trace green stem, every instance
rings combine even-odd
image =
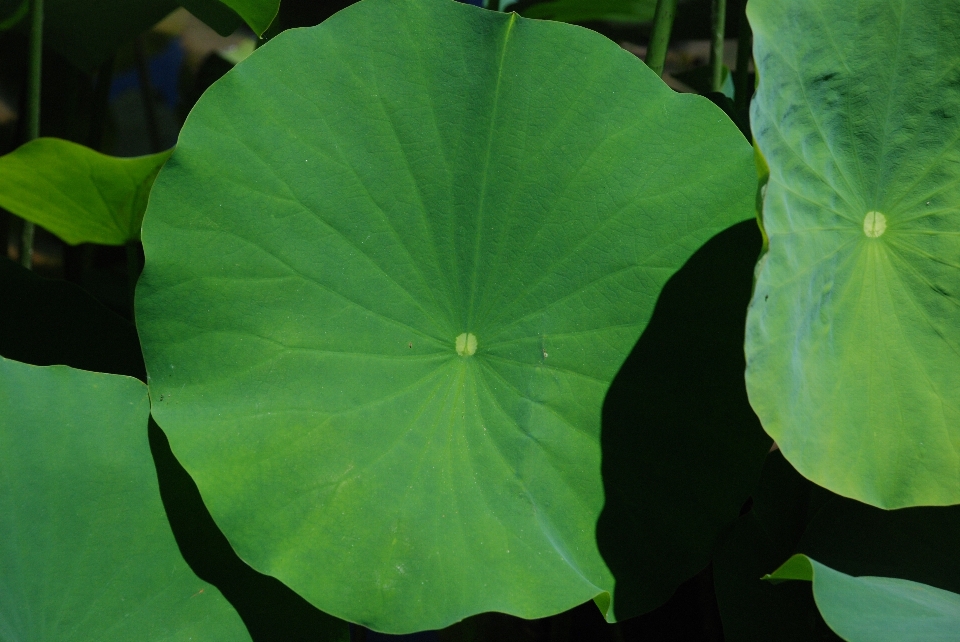
[[[710,57],[709,61],[711,74],[711,91],[720,92],[723,82],[723,61],[726,11],[726,0],[713,0],[712,7],[712,27]]]
[[[673,23],[676,12],[677,0],[658,0],[655,13],[653,28],[645,62],[657,75],[662,76]]]
[[[747,109],[750,97],[752,93],[749,80],[749,66],[752,56],[752,31],[745,10],[746,3],[743,3],[744,10],[740,11],[738,33],[737,60],[733,78],[735,90],[735,108],[738,114]]]
[[[43,0],[33,0],[31,19],[31,37],[30,42],[27,93],[27,116],[26,137],[27,143],[39,137],[40,111],[40,100],[44,11]],[[32,265],[33,246],[35,231],[35,225],[29,221],[24,221],[20,247],[20,264],[29,269]]]

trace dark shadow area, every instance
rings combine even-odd
[[[347,639],[347,624],[323,613],[276,579],[256,572],[238,557],[209,514],[193,481],[174,456],[164,433],[151,418],[149,426],[149,441],[157,471],[161,495],[167,516],[183,557],[200,578],[216,586],[241,616],[255,642],[339,641]]]
[[[801,552],[834,569],[853,576],[875,576],[899,578],[930,585],[943,590],[960,594],[960,552],[957,545],[960,540],[960,506],[920,507],[886,510],[867,505],[845,497],[832,496],[812,518],[797,548]]]
[[[754,220],[732,226],[703,245],[664,286],[650,322],[609,388],[602,412],[602,471],[606,501],[597,526],[598,548],[615,577],[614,608],[619,621],[647,612],[666,602],[681,584],[707,567],[720,535],[738,516],[742,506],[756,486],[770,442],[748,402],[744,380],[745,361],[743,347],[746,311],[751,293],[754,266],[761,248],[761,236]]]
[[[835,496],[800,476],[777,450],[767,457],[751,507],[727,531],[714,557],[714,584],[727,642],[837,642],[841,639],[830,630],[817,609],[809,582],[791,581],[776,583],[760,580],[763,576],[774,571],[795,553],[809,526]],[[858,538],[856,546],[864,542]]]
[[[724,638],[722,624],[713,587],[712,565],[707,567],[680,585],[669,600],[654,610],[619,624],[623,642],[643,642],[647,641],[666,642],[722,642]]]
[[[722,642],[724,638],[712,582],[712,567],[708,568],[682,584],[664,605],[646,614],[617,624],[607,624],[594,602],[588,602],[566,612],[547,618],[527,620],[500,613],[485,613],[474,616],[445,629],[429,634],[437,637],[420,637],[421,642],[559,642]],[[367,633],[365,638],[354,636],[354,642],[405,638]]]
[[[113,312],[77,286],[66,281],[46,279],[5,258],[0,258],[0,354],[11,359],[39,366],[62,364],[80,369],[132,376],[145,381],[146,375],[137,334],[133,324]]]
[[[322,22],[337,12],[355,3],[358,0],[283,0],[280,5],[278,17],[267,34],[275,33],[282,29],[314,26]]]

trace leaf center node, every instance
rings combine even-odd
[[[876,238],[882,235],[885,231],[887,226],[886,221],[886,217],[881,213],[877,211],[871,211],[866,214],[864,221],[864,232],[867,237],[872,238]]]
[[[475,335],[471,333],[462,333],[456,337],[455,345],[458,356],[471,356],[476,352],[477,344],[477,339]]]

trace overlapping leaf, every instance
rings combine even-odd
[[[957,639],[957,633],[960,629],[960,595],[923,584],[902,579],[883,577],[853,577],[832,569],[805,555],[795,555],[767,578],[771,580],[804,580],[812,582],[814,596],[819,610],[830,627],[847,642],[948,642]]]
[[[761,262],[746,333],[748,391],[755,410],[788,459],[808,478],[834,491],[880,507],[960,503],[960,224],[960,41],[960,4],[928,0],[906,3],[872,0],[837,3],[824,0],[754,0],[748,5],[761,81],[753,105],[753,132],[771,171],[762,213],[770,249]]]
[[[89,148],[64,140],[41,137],[0,158],[0,205],[11,212],[52,232],[70,244],[89,242],[110,245],[120,245],[139,239],[142,219],[153,182],[160,168],[170,156],[172,150],[151,155],[132,158],[120,158],[103,155]]]
[[[382,630],[397,632],[440,627],[481,610],[496,610],[531,617],[549,615],[595,597],[606,610],[613,581],[597,549],[594,531],[602,503],[599,432],[606,389],[646,325],[661,287],[704,241],[752,213],[755,183],[750,149],[734,126],[708,100],[673,93],[637,59],[596,34],[563,24],[521,19],[443,0],[364,0],[314,29],[283,33],[236,67],[202,98],[186,123],[176,152],[158,179],[145,220],[146,269],[137,293],[137,313],[158,421],[231,543],[252,566],[278,577],[327,612]]]
[[[250,639],[238,615],[214,587],[198,579],[183,560],[166,521],[147,440],[146,425],[149,411],[146,386],[132,378],[76,370],[64,366],[36,367],[0,358],[0,515],[0,638],[7,640],[145,640],[198,639],[231,642]]]

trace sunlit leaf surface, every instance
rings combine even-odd
[[[90,243],[120,245],[140,239],[140,227],[150,191],[157,173],[172,151],[132,158],[118,158],[101,154],[87,147],[61,139],[42,138],[30,142],[5,155],[0,157],[0,206],[22,218],[40,225],[71,244]]]
[[[148,403],[146,386],[132,378],[76,370],[63,366],[38,367],[0,358],[0,615],[0,639],[37,641],[178,640],[244,641],[250,639],[239,616],[214,587],[198,579],[183,560],[165,516],[147,438]]]
[[[638,60],[598,34],[564,24],[528,20],[443,0],[364,0],[316,28],[284,32],[241,63],[203,96],[186,123],[176,153],[158,178],[144,223],[146,269],[137,294],[137,313],[157,419],[230,542],[253,567],[278,577],[326,612],[392,633],[441,627],[476,612],[495,610],[534,618],[557,612],[594,598],[608,611],[613,580],[597,549],[594,531],[604,501],[600,470],[601,409],[609,384],[644,329],[662,285],[706,239],[751,215],[756,184],[750,148],[733,124],[706,99],[672,92]]]
[[[807,478],[840,494],[884,508],[960,503],[960,145],[960,3],[929,0],[905,3],[884,1],[754,0],[748,5],[761,81],[753,105],[752,128],[771,171],[762,214],[770,249],[761,262],[746,333],[748,391],[753,407],[790,462]]]

